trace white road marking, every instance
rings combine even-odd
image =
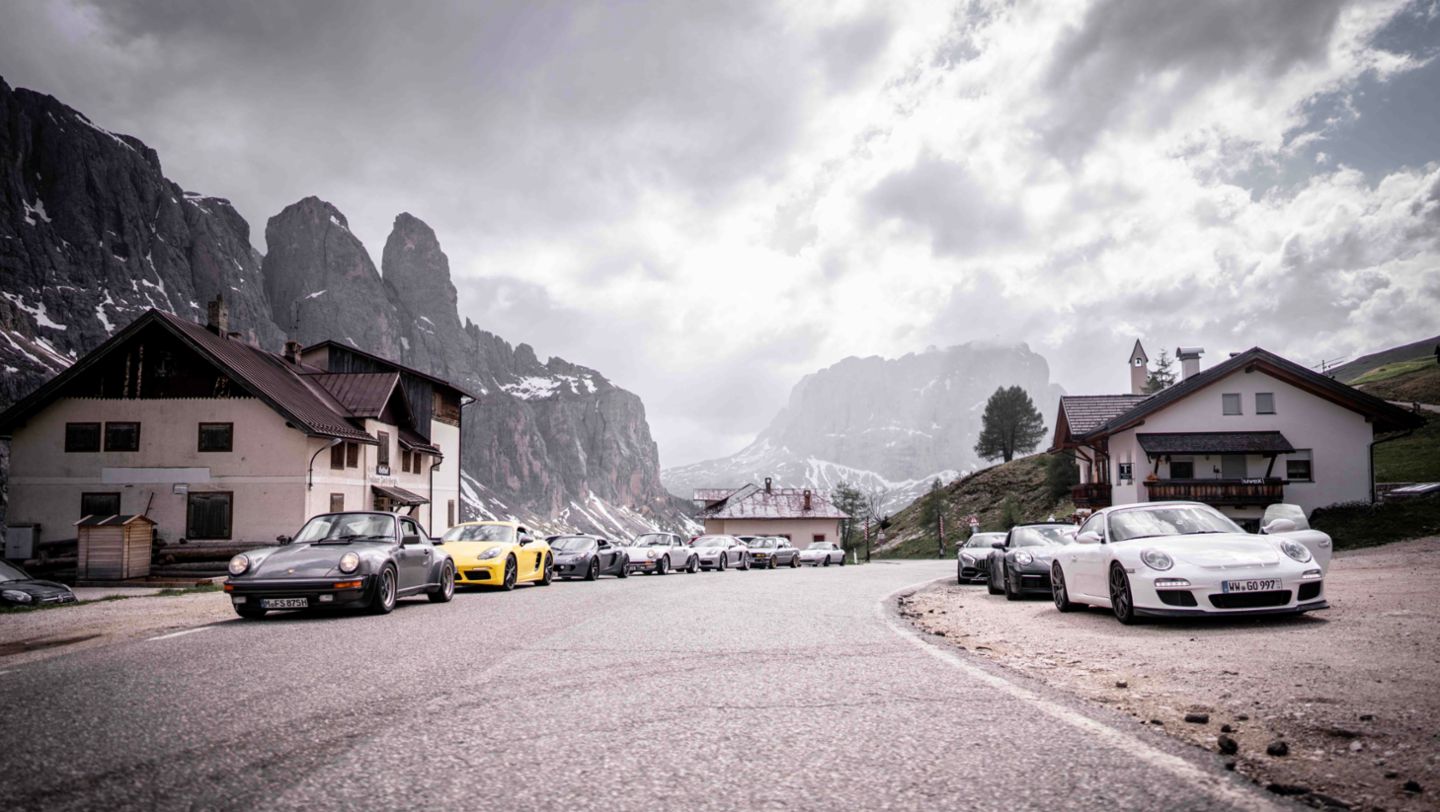
[[[1127,733],[1098,721],[965,661],[947,648],[930,642],[917,632],[898,623],[887,610],[887,605],[901,593],[917,591],[936,582],[949,581],[952,576],[944,576],[899,589],[889,594],[876,605],[877,615],[893,631],[928,654],[977,680],[1031,704],[1047,715],[1098,738],[1124,752],[1130,757],[1167,772],[1196,789],[1238,809],[1257,810],[1279,810],[1280,806],[1233,783],[1225,777],[1211,774],[1182,758],[1159,749]]]
[[[212,626],[202,626],[194,628],[179,631],[148,638],[148,641],[155,641],[168,639],[190,634],[209,630]]]

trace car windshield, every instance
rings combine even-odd
[[[4,582],[20,580],[27,580],[31,577],[18,567],[13,565],[6,561],[0,560],[0,582]]]
[[[308,521],[293,542],[302,543],[344,542],[359,540],[384,540],[389,541],[394,539],[394,518],[388,515],[369,513],[342,513],[317,516]]]
[[[583,536],[562,536],[550,541],[550,547],[557,552],[577,552],[588,551],[594,548],[596,544],[595,539]]]
[[[694,542],[692,546],[708,548],[713,547],[726,547],[731,546],[727,538],[716,536],[704,536]]]
[[[965,547],[978,548],[990,547],[996,541],[1003,540],[1004,535],[997,533],[979,533],[974,536],[966,543]]]
[[[1068,526],[1060,525],[1042,525],[1036,526],[1017,527],[1013,529],[1011,538],[1013,547],[1032,547],[1058,545],[1068,543],[1071,539]]]
[[[775,539],[763,538],[758,538],[749,542],[748,546],[752,548],[766,549],[773,548],[777,545]]]
[[[637,537],[631,546],[670,546],[670,535],[658,534],[644,534]]]
[[[1243,533],[1244,531],[1228,518],[1209,507],[1197,505],[1183,505],[1116,511],[1108,516],[1110,539],[1117,542],[1121,541],[1162,536],[1176,536],[1227,533]]]
[[[516,539],[516,527],[508,525],[457,525],[446,532],[442,539],[446,541],[512,542]]]

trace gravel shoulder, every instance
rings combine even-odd
[[[1148,623],[1130,628],[1119,625],[1108,612],[1094,609],[1061,615],[1047,599],[1013,603],[987,594],[983,585],[945,584],[903,599],[900,611],[922,631],[944,637],[958,647],[1065,691],[1133,715],[1139,724],[1158,725],[1182,740],[1215,752],[1224,725],[1237,746],[1233,768],[1264,786],[1320,807],[1333,800],[1357,809],[1436,809],[1440,799],[1440,606],[1434,591],[1440,582],[1440,536],[1337,554],[1326,580],[1331,609],[1298,617]],[[1288,755],[1268,755],[1267,747],[1284,741]]]
[[[225,595],[213,591],[187,595],[140,596],[90,601],[67,606],[0,614],[0,672],[12,667],[82,650],[101,647],[124,641],[149,637],[230,619],[235,616]]]

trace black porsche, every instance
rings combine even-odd
[[[593,581],[602,575],[614,575],[620,578],[628,577],[628,557],[623,547],[601,537],[585,535],[552,536],[548,541],[554,557],[554,575],[567,580],[578,577]]]
[[[235,611],[243,618],[262,619],[268,611],[331,606],[362,607],[380,615],[391,612],[398,598],[425,593],[432,602],[449,602],[454,594],[454,565],[449,555],[433,542],[413,518],[384,512],[342,512],[317,515],[309,520],[294,539],[281,535],[280,545],[243,553],[231,559],[224,591],[230,594]]]
[[[35,579],[19,567],[7,561],[0,560],[0,606],[46,606],[58,604],[74,603],[78,600],[70,587],[60,583]]]

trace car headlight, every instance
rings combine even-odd
[[[356,553],[352,551],[342,555],[339,561],[339,568],[342,573],[353,573],[359,568],[361,561],[360,556]]]
[[[28,593],[17,590],[5,590],[0,593],[0,597],[18,604],[28,604],[34,601],[33,596]]]
[[[1148,549],[1141,552],[1140,557],[1143,563],[1153,569],[1162,571],[1171,569],[1174,563],[1172,558],[1166,553],[1160,550]]]
[[[1303,563],[1310,561],[1312,557],[1310,552],[1306,546],[1292,540],[1286,539],[1280,542],[1280,546],[1283,552],[1289,557],[1298,562]]]
[[[250,559],[245,554],[237,554],[230,559],[227,567],[230,574],[234,576],[238,576],[244,574],[250,567]]]
[[[969,564],[974,564],[974,558],[969,554],[962,554],[961,558],[964,563]]]
[[[1022,566],[1027,566],[1031,564],[1035,558],[1028,552],[1020,551],[1015,554],[1015,562]]]
[[[503,552],[503,548],[497,546],[489,548],[481,552],[477,557],[480,560],[488,560],[498,557]]]

